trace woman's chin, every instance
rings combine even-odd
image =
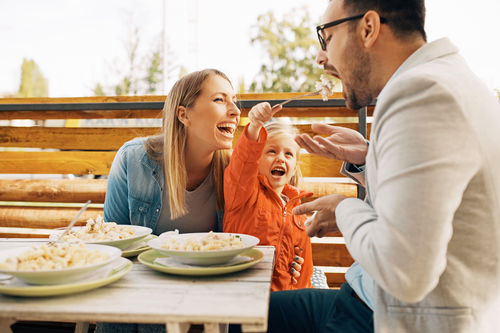
[[[219,142],[218,149],[219,150],[232,149],[232,141],[228,141],[230,142]]]

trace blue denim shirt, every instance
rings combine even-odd
[[[152,160],[147,154],[144,145],[145,138],[137,138],[125,143],[118,151],[112,164],[108,179],[104,209],[104,220],[121,224],[130,224],[144,226],[155,230],[161,210],[162,204],[162,196],[165,182],[163,171],[156,161]],[[217,230],[213,231],[222,231],[222,223],[223,211],[217,211]]]

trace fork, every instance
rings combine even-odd
[[[57,239],[48,243],[49,246],[53,245],[61,240],[64,235],[71,229],[81,215],[87,208],[91,202],[91,200],[88,200],[82,207],[75,217],[73,219],[65,229],[59,236]]]
[[[308,93],[296,96],[278,104],[277,104],[272,107],[277,107],[275,106],[280,105],[282,106],[290,102],[291,101],[299,99],[304,97],[315,96],[320,94],[321,90],[319,90],[317,91]]]

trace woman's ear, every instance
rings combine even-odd
[[[183,106],[179,106],[177,109],[177,117],[180,122],[184,124],[184,126],[188,127],[190,125],[190,121],[188,116],[186,108]]]

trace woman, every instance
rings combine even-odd
[[[176,228],[182,233],[191,232],[222,231],[223,193],[223,172],[229,161],[234,134],[240,119],[240,111],[236,104],[236,97],[231,84],[226,75],[216,69],[207,69],[186,75],[175,83],[166,100],[163,112],[163,126],[161,135],[144,138],[136,138],[124,144],[119,150],[114,160],[110,171],[104,207],[104,220],[125,224],[140,225],[150,227],[156,235]],[[96,332],[165,332],[165,325],[150,325],[98,323]]]
[[[226,75],[217,70],[207,69],[186,75],[175,83],[168,96],[163,111],[163,127],[161,135],[145,138],[137,138],[124,144],[117,153],[110,171],[104,209],[104,220],[150,227],[156,235],[165,231],[177,229],[182,232],[222,231],[223,187],[222,180],[224,169],[228,163],[235,130],[239,122],[240,115],[232,85]]]
[[[240,111],[236,104],[236,97],[231,82],[225,74],[215,69],[206,69],[185,75],[175,83],[168,95],[163,111],[163,123],[162,134],[145,138],[136,138],[124,144],[119,150],[112,164],[109,176],[104,207],[104,220],[121,224],[130,224],[150,227],[155,234],[177,229],[181,233],[215,231],[222,232],[222,223],[224,202],[223,191],[223,179],[224,169],[228,165],[235,131],[240,119]],[[98,323],[96,332],[165,332],[165,325],[109,324]],[[296,279],[301,275],[296,270],[293,274]],[[297,263],[302,264],[303,258],[298,256]]]

